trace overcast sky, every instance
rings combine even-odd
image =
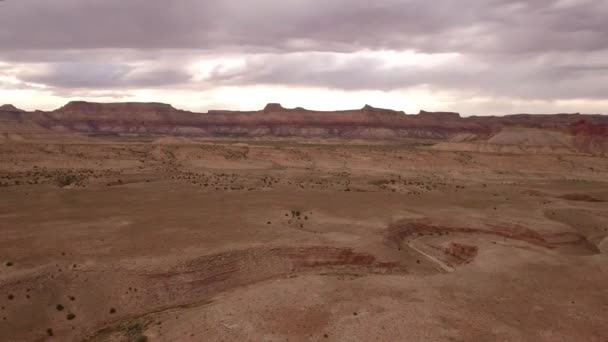
[[[466,115],[483,115],[525,112],[543,113],[554,112],[608,113],[608,0],[544,0],[522,1],[498,0],[163,0],[0,0],[0,103],[12,103],[24,109],[55,109],[70,100],[108,101],[145,101],[166,102],[180,108],[199,111],[211,109],[258,109],[268,102],[281,102],[288,107],[300,106],[313,109],[341,109],[361,107],[366,104],[414,113],[421,109],[459,111]]]

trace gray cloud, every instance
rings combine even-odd
[[[604,1],[546,0],[525,1],[503,0],[443,0],[433,1],[411,0],[380,0],[373,2],[366,0],[262,0],[247,2],[236,0],[182,0],[177,3],[157,0],[17,0],[9,0],[0,4],[0,45],[6,49],[169,48],[193,48],[207,50],[235,47],[250,49],[353,51],[365,48],[411,48],[430,52],[443,51],[515,53],[535,51],[549,51],[598,50],[606,47],[608,42],[607,29],[608,4]]]
[[[75,63],[55,63],[47,65],[43,70],[24,72],[18,75],[19,79],[26,82],[42,84],[59,88],[113,88],[154,87],[172,85],[188,82],[191,77],[188,73],[180,70],[167,68],[139,68],[124,64],[98,63],[77,62]]]
[[[211,74],[208,81],[226,85],[258,84],[324,87],[347,90],[363,90],[370,89],[387,91],[425,85],[438,90],[474,91],[481,94],[500,96],[504,95],[527,99],[543,99],[606,98],[606,93],[603,85],[608,81],[608,66],[604,64],[577,65],[581,55],[574,54],[565,59],[562,54],[559,61],[549,55],[545,55],[539,58],[512,58],[508,61],[494,56],[472,55],[462,55],[447,63],[436,66],[425,67],[417,65],[385,65],[381,59],[371,57],[321,53],[300,53],[296,54],[276,54],[258,56],[248,59],[243,68],[216,68]],[[608,58],[608,51],[599,55]]]
[[[471,97],[488,97],[517,99],[550,101],[564,99],[608,99],[604,89],[608,79],[608,1],[590,0],[540,0],[528,1],[506,0],[331,0],[182,0],[174,2],[155,0],[0,0],[0,60],[0,76],[17,77],[23,84],[1,83],[1,88],[28,87],[32,84],[44,84],[57,94],[97,91],[161,87],[192,90],[207,89],[224,85],[236,86],[261,84],[294,87],[307,86],[346,90],[373,90],[388,91],[423,86],[431,91],[459,92]],[[442,53],[458,53],[460,57],[449,62],[431,67],[416,65],[391,65],[360,51],[408,50],[431,54]],[[216,67],[206,79],[195,82],[186,67],[197,61],[228,56],[242,56],[247,61],[242,68]]]

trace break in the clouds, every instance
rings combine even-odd
[[[492,114],[516,111],[557,111],[608,112],[608,92],[604,90],[608,76],[608,2],[595,0],[546,0],[524,1],[500,0],[380,0],[372,2],[365,0],[184,0],[173,2],[154,0],[4,0],[0,4],[0,102],[14,102],[23,107],[51,107],[74,98],[109,101],[140,100],[163,100],[182,107],[200,110],[221,106],[238,109],[271,101],[281,101],[312,108],[337,108],[362,101],[397,109],[416,110],[421,108],[462,110],[466,114]]]

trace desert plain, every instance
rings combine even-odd
[[[57,118],[68,113],[26,115],[6,106],[0,152],[0,341],[548,341],[608,341],[608,162],[600,123],[582,137],[593,144],[580,145],[581,137],[561,128],[518,124],[481,131],[480,127],[452,125],[447,131],[437,127],[451,120],[445,113],[433,118],[420,135],[396,137],[376,127],[353,137],[321,130],[280,134],[236,134],[232,131],[211,135],[188,131],[150,132],[138,129],[107,132],[93,124],[57,124]],[[279,108],[271,108],[275,116],[296,115]],[[583,125],[577,117],[569,125]]]

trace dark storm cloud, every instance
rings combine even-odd
[[[417,49],[423,51],[495,52],[512,53],[535,51],[593,50],[605,48],[608,42],[607,29],[608,1],[545,0],[525,1],[501,0],[443,0],[433,1],[411,0],[380,0],[372,2],[367,0],[264,0],[252,1],[230,0],[183,0],[176,2],[153,0],[13,0],[0,3],[0,46],[7,49],[168,48],[192,48],[208,50],[238,46],[249,49],[352,51],[364,48]]]
[[[42,84],[59,88],[115,88],[154,87],[184,83],[189,81],[190,75],[183,71],[172,69],[139,69],[135,67],[123,64],[95,63],[59,63],[51,64],[40,70],[25,72],[18,75],[19,79],[26,82]]]

